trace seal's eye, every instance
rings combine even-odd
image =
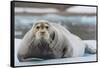
[[[35,28],[39,29],[41,27],[38,26]]]
[[[48,26],[44,27],[47,29],[48,29]]]

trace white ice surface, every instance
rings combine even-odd
[[[83,57],[69,58],[53,59],[47,60],[37,61],[23,62],[19,62],[17,56],[17,50],[21,41],[20,39],[15,39],[15,66],[23,66],[32,65],[36,65],[49,64],[54,64],[67,63],[81,62],[85,62],[96,61],[96,54],[84,54],[84,56]],[[90,45],[92,45],[96,46],[96,41],[94,40],[85,40],[82,42],[87,43]]]

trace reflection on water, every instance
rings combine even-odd
[[[18,38],[23,38],[23,37],[27,31],[31,28],[34,22],[35,21],[39,19],[42,19],[47,20],[52,22],[61,24],[62,25],[68,29],[68,30],[77,35],[83,39],[96,39],[96,16],[59,16],[61,15],[47,14],[49,15],[37,16],[33,16],[29,15],[31,16],[22,15],[24,16],[20,15],[16,15],[15,18],[15,37]]]

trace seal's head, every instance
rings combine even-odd
[[[36,39],[43,39],[48,40],[50,38],[50,34],[49,29],[50,31],[50,26],[48,22],[49,21],[44,20],[40,20],[36,22],[34,26],[34,30]]]

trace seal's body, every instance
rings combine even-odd
[[[23,61],[28,58],[35,58],[50,59],[57,58],[72,57],[76,57],[83,56],[84,53],[87,46],[87,49],[90,49],[91,53],[95,53],[97,51],[94,49],[88,48],[88,45],[84,44],[81,39],[77,36],[71,33],[64,27],[59,24],[50,23],[50,22],[44,20],[40,20],[36,22],[31,29],[27,32],[22,41],[20,45],[20,47],[18,51],[18,57],[19,61]]]

